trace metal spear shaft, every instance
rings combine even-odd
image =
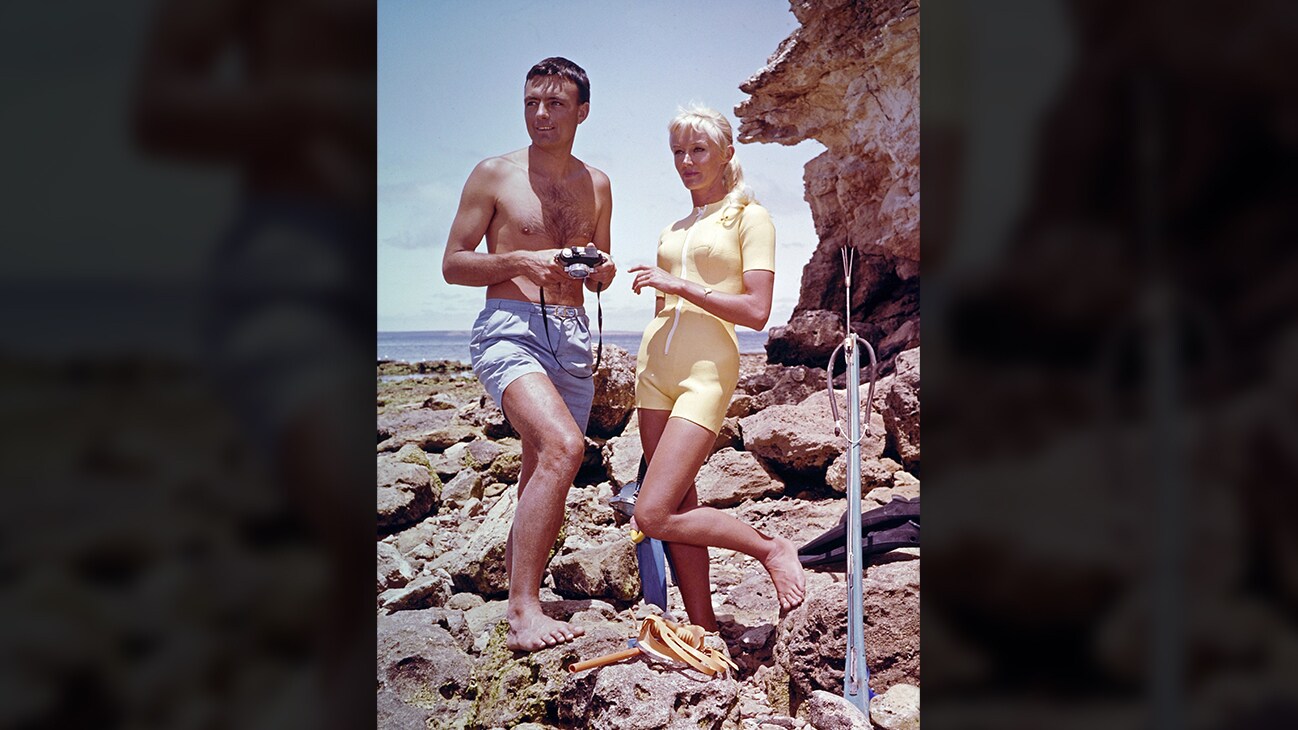
[[[849,579],[847,647],[847,658],[844,681],[844,698],[858,707],[868,718],[869,691],[869,675],[864,646],[863,577],[860,552],[862,543],[860,465],[860,438],[859,349],[855,345],[856,334],[849,332],[846,350],[847,359],[848,439],[849,443],[847,480],[848,508],[847,556]]]
[[[864,641],[863,576],[861,561],[862,532],[861,515],[861,462],[860,458],[861,414],[859,391],[860,369],[858,338],[852,330],[851,310],[853,250],[845,247],[844,254],[846,314],[844,352],[847,361],[848,459],[847,482],[848,508],[847,561],[849,582],[846,662],[844,680],[844,698],[856,706],[868,717],[870,695],[868,666],[866,662]]]

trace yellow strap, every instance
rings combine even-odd
[[[677,624],[652,615],[642,622],[636,648],[640,652],[669,663],[676,662],[684,663],[712,677],[738,668],[723,651],[703,646],[703,639],[709,635],[701,627],[689,624]],[[634,655],[625,650],[584,662],[574,663],[568,667],[570,672],[580,671],[629,658]]]
[[[678,625],[655,616],[646,618],[642,624],[638,644],[645,653],[663,660],[683,662],[699,671],[712,676],[726,672],[727,668],[738,669],[723,652],[708,647],[705,654],[702,645],[705,632],[700,627],[687,624]]]

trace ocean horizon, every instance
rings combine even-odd
[[[415,331],[377,332],[377,360],[413,363],[428,361],[444,360],[469,363],[468,347],[470,331],[458,331]],[[768,331],[737,330],[737,337],[741,354],[764,354]],[[638,331],[604,331],[603,336],[604,345],[616,345],[635,356],[643,333]],[[593,333],[593,342],[598,342],[598,335]]]

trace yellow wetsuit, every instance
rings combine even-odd
[[[674,295],[666,295],[663,307],[644,332],[637,360],[636,405],[641,408],[671,410],[671,416],[684,418],[718,433],[738,378],[739,360],[735,326]],[[716,293],[743,294],[743,272],[754,270],[774,271],[775,232],[767,210],[754,202],[739,211],[721,201],[695,210],[689,217],[663,230],[657,250],[657,266],[677,277],[711,288]]]

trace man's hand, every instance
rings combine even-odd
[[[517,257],[517,264],[520,269],[519,273],[527,278],[535,284],[542,287],[549,286],[554,287],[573,280],[565,273],[563,266],[555,259],[561,249],[547,249],[538,251],[517,251],[512,254]]]
[[[604,254],[605,260],[593,268],[591,272],[586,279],[588,288],[594,291],[608,288],[616,274],[616,266],[608,254]]]
[[[640,294],[642,288],[647,287],[655,289],[664,294],[677,294],[679,286],[683,281],[677,277],[671,275],[662,269],[655,266],[637,265],[628,269],[628,273],[635,273],[632,283],[632,289],[636,294]]]

